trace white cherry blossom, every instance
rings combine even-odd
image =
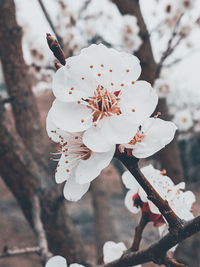
[[[171,90],[171,87],[170,82],[162,77],[161,77],[157,79],[156,80],[154,84],[154,87],[157,92],[157,93],[160,99],[161,98],[166,98],[169,94]]]
[[[186,109],[182,110],[176,111],[173,121],[176,123],[180,131],[186,131],[190,129],[193,125],[193,120],[192,115],[190,111],[191,110]]]
[[[185,184],[186,183],[182,182],[177,185],[175,185],[171,179],[167,176],[163,174],[163,172],[156,169],[151,165],[144,167],[141,170],[144,175],[151,184],[160,195],[162,198],[167,200],[170,206],[174,211],[181,219],[188,220],[192,219],[193,215],[191,211],[192,206],[195,201],[195,195],[190,191],[183,191],[185,188]],[[141,201],[145,203],[147,202],[149,206],[151,212],[155,214],[160,214],[158,209],[150,200],[149,201],[145,192],[135,179],[130,172],[126,171],[122,176],[122,180],[127,189],[129,190],[125,198],[125,205],[131,212],[135,213],[139,212],[140,208],[138,205],[138,207],[134,206],[133,199],[134,194],[138,194]]]
[[[137,51],[141,45],[142,43],[142,41],[140,37],[139,36],[139,28],[137,24],[137,20],[136,17],[129,15],[124,15],[122,18],[122,42],[124,43],[124,47],[127,48],[127,51]]]
[[[139,128],[137,132],[129,143],[121,146],[120,147],[122,152],[124,147],[132,150],[132,155],[138,158],[145,158],[150,156],[157,152],[163,148],[173,140],[177,128],[176,126],[173,122],[161,120],[156,116],[153,118],[147,118]]]
[[[127,143],[137,131],[138,127],[144,119],[148,118],[154,112],[158,99],[157,94],[150,84],[144,81],[136,81],[140,75],[141,69],[139,61],[135,56],[108,48],[101,44],[99,45],[92,45],[88,48],[82,50],[80,55],[71,57],[66,60],[66,66],[61,67],[56,73],[53,80],[53,91],[56,97],[51,109],[52,115],[52,119],[56,126],[65,131],[74,132],[78,132],[85,131],[83,135],[83,143],[92,150],[98,152],[104,152],[110,150],[114,144]]]
[[[127,249],[124,243],[122,242],[116,243],[112,241],[108,241],[104,244],[103,249],[103,260],[104,264],[110,263],[111,262],[120,258]],[[136,267],[141,267],[141,265],[137,265]]]
[[[71,133],[60,130],[53,122],[51,116],[51,112],[48,113],[47,120],[47,124],[46,126],[48,135],[54,142],[58,143],[58,149],[56,153],[51,153],[55,158],[51,158],[58,162],[58,163],[55,175],[56,182],[59,183],[66,181],[64,188],[64,195],[67,200],[76,201],[80,199],[88,190],[90,185],[90,182],[98,176],[103,168],[107,167],[113,157],[115,150],[115,146],[112,147],[110,151],[98,153],[92,151],[83,144],[82,137],[83,133]]]
[[[55,256],[50,259],[48,261],[45,266],[46,267],[69,267],[67,266],[71,267],[83,267],[85,266],[76,263],[68,265],[67,264],[67,262],[65,258],[61,256]]]

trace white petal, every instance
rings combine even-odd
[[[140,187],[140,186],[136,180],[133,176],[129,171],[125,171],[122,176],[122,181],[123,183],[127,189],[131,189],[133,193],[134,191],[135,193],[133,194],[137,193]]]
[[[143,81],[138,81],[131,87],[130,87],[125,91],[121,95],[120,105],[120,109],[124,114],[129,113],[131,114],[133,119],[133,123],[136,122],[140,121],[140,122],[149,117],[154,111],[156,107],[158,101],[158,97],[155,90],[151,87],[150,83]],[[135,112],[131,112],[134,108]]]
[[[81,185],[81,184],[76,183],[74,172],[67,181],[64,187],[63,193],[64,191],[64,196],[67,200],[71,201],[75,201],[75,202],[81,199],[83,195],[87,192],[90,186],[90,183],[86,183]]]
[[[111,82],[115,82],[114,83],[115,88],[122,89],[121,84],[128,85],[137,80],[141,73],[141,69],[140,62],[138,58],[130,54],[122,52],[118,52],[116,49],[108,48],[102,44],[98,45],[93,44],[89,47],[82,50],[81,55],[87,56],[88,58],[87,60],[94,66],[93,71],[98,78],[98,73],[102,73],[98,81],[103,86],[109,89]]]
[[[65,131],[63,131],[56,126],[52,119],[52,111],[51,109],[48,113],[46,121],[46,128],[48,136],[53,140],[51,141],[53,141],[57,143],[61,141],[59,136],[62,136],[62,138],[67,139],[69,138],[70,134]]]
[[[175,124],[169,121],[165,121],[158,118],[154,119],[155,118],[150,118],[146,120],[142,126],[142,132],[144,132],[144,136],[145,136],[141,143],[136,143],[133,147],[132,153],[135,157],[140,158],[145,158],[150,156],[154,154],[163,148],[173,140],[175,133],[177,128]]]
[[[103,247],[103,251],[104,263],[106,264],[120,258],[125,250],[127,249],[123,242],[116,243],[111,241],[109,241],[105,243]]]
[[[55,173],[55,179],[57,184],[58,182],[58,184],[63,182],[67,180],[67,178],[68,180],[71,174],[71,170],[72,171],[70,167],[66,162],[66,158],[64,154],[62,154],[58,164],[58,166]],[[69,172],[66,170],[70,170]]]
[[[92,152],[90,157],[86,160],[80,160],[80,161],[76,169],[76,182],[82,184],[90,182],[96,178],[104,168],[108,166],[112,159],[115,152],[115,145],[110,151],[102,153]]]
[[[94,91],[97,88],[98,84],[95,77],[91,76],[91,71],[86,57],[80,56],[75,56],[67,59],[66,65],[60,68],[55,74],[53,80],[53,92],[56,97],[61,101],[67,102],[71,102],[79,100],[82,98],[88,98]]]
[[[91,112],[87,107],[77,103],[68,103],[62,102],[56,99],[53,103],[51,110],[52,118],[53,121],[56,126],[65,131],[74,132],[78,132],[83,131],[88,128],[89,128],[92,123],[92,119]],[[80,121],[84,120],[84,122]]]
[[[56,256],[52,257],[52,258],[48,260],[47,265],[46,263],[45,267],[67,267],[67,263],[65,258],[60,256]]]
[[[140,208],[135,207],[132,199],[133,195],[137,192],[130,190],[129,190],[126,195],[125,200],[124,200],[126,208],[131,212],[135,214],[139,212],[140,210]]]
[[[92,150],[98,152],[102,152],[107,151],[111,149],[113,145],[118,144],[122,144],[130,141],[137,131],[139,125],[131,123],[132,121],[130,117],[121,115],[120,116],[116,116],[112,115],[114,116],[103,118],[96,127],[93,127],[87,130],[86,131],[83,136],[83,140],[84,144]]]

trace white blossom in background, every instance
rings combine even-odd
[[[83,133],[71,133],[60,130],[53,122],[51,118],[51,112],[49,112],[47,119],[47,132],[51,140],[58,143],[58,148],[57,152],[52,154],[55,158],[52,160],[58,161],[55,177],[57,183],[61,183],[66,181],[64,188],[64,195],[67,200],[73,201],[77,201],[89,190],[90,182],[94,179],[100,174],[101,170],[108,166],[113,157],[115,150],[115,146],[109,151],[102,153],[94,152],[89,149],[83,144],[82,137]]]
[[[129,52],[138,50],[142,43],[142,41],[140,37],[139,36],[139,32],[140,30],[137,24],[137,20],[136,17],[129,15],[124,15],[122,18],[122,35],[121,33],[122,39],[122,43],[124,43],[124,48]]]
[[[76,263],[68,265],[67,264],[67,262],[65,258],[61,256],[55,256],[50,259],[48,261],[45,266],[46,267],[69,267],[67,266],[71,267],[83,267],[85,266]]]
[[[124,243],[122,242],[116,243],[112,241],[109,241],[105,243],[103,247],[103,264],[106,264],[111,262],[120,258],[127,249]],[[141,267],[141,265],[137,265],[136,267]]]
[[[56,98],[50,111],[52,119],[55,125],[62,130],[70,132],[78,132],[85,131],[82,138],[85,145],[92,150],[98,152],[103,152],[111,150],[115,144],[128,143],[137,132],[139,125],[154,112],[157,103],[158,97],[155,91],[150,84],[144,81],[137,81],[141,71],[139,61],[135,56],[108,48],[101,44],[99,45],[92,45],[88,48],[82,50],[80,55],[68,58],[66,61],[66,66],[61,67],[56,73],[53,80],[53,91]]]
[[[169,95],[171,90],[171,86],[170,82],[163,77],[159,77],[161,78],[156,79],[154,84],[154,88],[157,92],[159,98],[165,98]]]
[[[185,188],[185,184],[186,183],[182,182],[177,185],[174,184],[172,180],[161,171],[157,170],[151,165],[141,168],[142,172],[146,178],[163,199],[167,200],[170,206],[173,210],[181,219],[188,220],[192,219],[193,215],[191,211],[192,206],[195,201],[195,195],[190,191],[183,191]],[[145,192],[135,179],[130,172],[126,171],[122,176],[122,180],[126,188],[129,189],[125,198],[125,206],[133,213],[138,213],[143,207],[143,203],[148,203],[149,208],[151,213],[156,214],[160,214],[158,209],[147,197]],[[139,201],[141,202],[134,202],[134,199]],[[152,219],[157,219],[156,217]]]
[[[139,35],[139,29],[136,17],[128,15],[122,16],[115,4],[108,0],[94,0],[88,3],[89,2],[81,0],[73,1],[77,3],[75,4],[68,0],[64,0],[66,1],[62,1],[61,10],[59,17],[55,22],[59,31],[61,36],[64,36],[64,43],[70,47],[73,47],[74,43],[76,43],[75,54],[77,53],[79,45],[79,49],[84,47],[91,43],[93,39],[98,38],[105,42],[110,44],[112,47],[129,52],[137,51],[142,43],[142,41]],[[74,38],[75,40],[69,38],[69,34],[75,30],[77,33],[78,38]],[[79,38],[81,43],[76,42]]]
[[[119,146],[119,148],[123,153],[124,148],[131,149],[132,155],[136,157],[137,158],[145,158],[150,156],[154,154],[163,148],[173,140],[177,128],[176,126],[173,122],[161,120],[156,116],[153,118],[147,118],[139,128],[136,134],[128,144],[124,144]]]
[[[176,124],[178,127],[180,131],[186,131],[190,129],[193,125],[193,120],[192,115],[189,109],[186,109],[177,111],[176,110],[173,120]]]

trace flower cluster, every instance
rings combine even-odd
[[[108,165],[114,156],[117,143],[121,153],[126,152],[138,158],[144,158],[152,155],[169,143],[173,138],[177,127],[171,122],[164,121],[158,118],[158,115],[150,118],[155,109],[158,99],[156,92],[149,83],[137,80],[141,73],[141,69],[139,61],[135,56],[106,47],[101,44],[99,45],[92,45],[88,48],[82,50],[80,55],[71,57],[66,60],[66,65],[60,68],[56,73],[53,80],[53,91],[56,98],[51,108],[47,117],[47,131],[49,136],[53,141],[58,143],[58,147],[56,153],[52,153],[52,159],[58,162],[55,176],[57,184],[66,181],[64,189],[64,195],[66,199],[74,201],[78,200],[88,191],[91,181],[99,175],[102,169]]]
[[[170,206],[177,215],[182,219],[187,221],[193,218],[193,215],[191,211],[192,206],[195,201],[195,195],[190,191],[183,191],[185,188],[185,184],[183,181],[176,186],[169,177],[165,175],[166,171],[160,171],[156,169],[151,165],[141,168],[142,172],[151,184],[160,195],[163,199],[167,200]],[[137,213],[141,210],[142,213],[147,213],[149,216],[149,221],[153,222],[155,226],[159,227],[165,224],[165,221],[158,209],[147,197],[146,193],[133,177],[130,172],[126,171],[122,177],[123,182],[126,188],[129,189],[125,198],[125,206],[133,213]],[[161,229],[164,230],[164,228]]]

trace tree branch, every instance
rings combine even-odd
[[[40,247],[37,246],[35,247],[17,248],[10,249],[6,246],[5,246],[2,253],[0,253],[0,258],[3,258],[15,256],[27,254],[31,254],[34,253],[39,254],[40,250]]]
[[[33,197],[32,203],[33,209],[32,207],[33,219],[34,231],[35,231],[38,241],[39,246],[40,248],[39,253],[41,256],[42,262],[44,265],[47,261],[52,255],[49,251],[48,246],[47,240],[46,238],[46,234],[44,229],[43,224],[41,220],[41,211],[39,199],[35,194]]]
[[[135,229],[135,233],[133,243],[130,249],[130,251],[138,251],[142,237],[142,234],[145,227],[148,223],[149,222],[149,218],[148,214],[144,213],[142,213],[140,221],[138,225]]]
[[[56,37],[56,38],[60,44],[63,49],[63,40],[59,34],[57,32],[52,21],[48,12],[42,0],[38,0],[39,4],[40,5],[43,12],[48,22],[54,33]]]

